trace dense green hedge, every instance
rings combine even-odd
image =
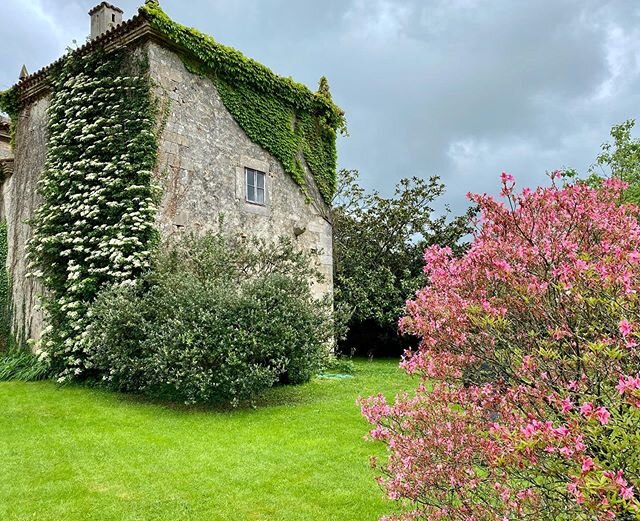
[[[331,337],[331,302],[327,299],[315,300],[310,292],[310,278],[318,279],[309,256],[297,251],[289,240],[272,243],[254,241],[246,242],[211,233],[199,238],[186,236],[177,245],[165,244],[159,251],[154,268],[137,287],[113,287],[100,297],[93,309],[93,321],[89,331],[89,343],[93,361],[105,385],[111,389],[194,403],[230,402],[237,404],[278,383],[296,384],[306,382],[321,369],[328,356],[328,347]]]

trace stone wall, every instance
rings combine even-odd
[[[38,100],[23,110],[20,115],[17,127],[14,172],[2,185],[2,217],[6,218],[8,231],[8,247],[7,268],[10,273],[12,302],[12,318],[14,333],[19,343],[31,338],[39,338],[43,327],[43,314],[38,308],[38,297],[41,293],[41,285],[31,278],[27,278],[27,262],[25,257],[26,243],[31,236],[31,228],[27,223],[32,217],[40,201],[37,190],[37,184],[45,164],[47,139],[46,132],[48,118],[47,114],[50,98],[46,97]]]
[[[225,107],[213,83],[189,72],[176,54],[154,43],[148,43],[148,49],[151,72],[163,110],[168,109],[168,118],[160,140],[157,174],[163,188],[163,198],[158,217],[158,225],[165,236],[180,230],[202,230],[217,227],[221,215],[226,232],[239,236],[258,236],[268,240],[283,236],[295,237],[300,247],[317,255],[319,267],[326,281],[313,289],[317,295],[332,293],[333,288],[332,227],[327,206],[321,199],[311,175],[307,170],[307,183],[310,188],[312,202],[308,203],[300,188],[284,170],[280,162],[248,138]],[[259,206],[245,201],[245,167],[266,172],[266,206]]]
[[[13,157],[13,153],[10,143],[9,136],[4,134],[0,130],[0,159],[4,159]]]
[[[284,170],[280,162],[248,138],[224,106],[212,82],[189,73],[176,53],[149,42],[147,48],[152,76],[163,112],[166,108],[168,116],[159,144],[156,179],[163,187],[163,197],[157,220],[158,227],[165,236],[184,230],[205,230],[217,227],[221,216],[224,220],[224,229],[231,234],[248,237],[254,235],[268,240],[283,236],[295,238],[300,247],[317,255],[319,268],[326,280],[313,289],[318,296],[333,292],[332,228],[328,208],[321,198],[309,171],[307,181],[312,201],[308,203],[300,188]],[[39,203],[37,185],[46,160],[47,138],[47,111],[51,97],[43,97],[26,107],[20,115],[17,128],[14,173],[3,184],[0,205],[0,218],[7,219],[9,248],[7,265],[12,281],[13,327],[17,340],[39,339],[44,325],[42,312],[38,308],[38,297],[42,290],[41,285],[27,276],[26,244],[32,233],[28,223]],[[245,166],[265,172],[267,195],[265,207],[245,202]]]

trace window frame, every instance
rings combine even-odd
[[[267,177],[266,173],[255,168],[244,167],[245,201],[247,203],[259,206],[266,206],[267,198],[267,187],[266,185]],[[254,199],[250,199],[250,187],[253,189]],[[262,187],[260,187],[259,176],[262,176]],[[259,198],[260,190],[262,193],[262,199],[260,202],[260,196]],[[250,174],[253,177],[250,183]]]

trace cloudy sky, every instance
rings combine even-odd
[[[285,75],[315,88],[320,75],[328,76],[335,100],[347,113],[350,137],[339,139],[340,167],[360,169],[365,186],[389,193],[400,177],[440,175],[449,189],[445,200],[458,212],[466,206],[465,195],[468,191],[497,192],[500,171],[513,172],[520,184],[532,186],[545,182],[544,172],[561,166],[586,171],[613,124],[640,116],[640,1],[627,0],[275,0],[161,0],[164,10],[177,21],[196,27]],[[73,40],[83,43],[89,30],[88,11],[98,0],[0,0],[0,89],[13,84],[23,63],[33,72],[61,55]],[[143,0],[113,0],[130,18]]]

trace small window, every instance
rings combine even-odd
[[[112,22],[116,22],[116,15],[114,14],[111,15],[112,19]]]
[[[265,205],[265,173],[260,171],[248,168],[245,168],[246,178],[246,201],[256,204]]]

